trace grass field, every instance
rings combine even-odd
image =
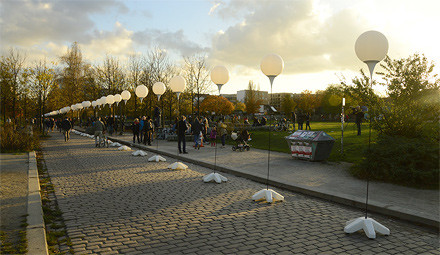
[[[368,148],[369,127],[369,123],[363,123],[361,128],[362,132],[362,136],[357,136],[357,132],[355,123],[346,123],[344,127],[344,141],[343,145],[344,153],[341,155],[341,123],[335,122],[311,122],[310,127],[315,131],[324,131],[336,140],[328,161],[338,162],[340,161],[353,163],[358,162],[362,159],[364,150]],[[283,131],[279,132],[271,131],[271,151],[277,151],[279,152],[290,153],[290,149],[285,139],[285,137],[294,132],[290,131]],[[250,131],[252,140],[250,143],[253,148],[263,149],[268,150],[268,131]],[[374,143],[376,135],[375,130],[372,130],[372,143]],[[235,142],[229,139],[228,144],[235,144]]]

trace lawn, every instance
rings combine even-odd
[[[362,136],[357,136],[356,124],[352,123],[346,123],[344,127],[344,141],[343,145],[344,153],[341,155],[341,123],[335,122],[312,122],[311,125],[312,130],[319,131],[324,131],[335,139],[335,142],[328,161],[338,162],[343,161],[353,163],[358,162],[362,159],[364,150],[368,148],[369,127],[369,123],[363,123],[361,128],[362,132]],[[271,151],[275,151],[287,153],[290,153],[289,146],[284,138],[294,132],[290,131],[283,131],[279,132],[271,131]],[[250,131],[252,140],[250,143],[253,148],[263,149],[268,150],[268,131]],[[372,143],[374,143],[376,134],[375,130],[372,130]],[[233,140],[228,140],[227,144],[235,144]]]

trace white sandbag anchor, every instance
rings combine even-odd
[[[145,156],[148,154],[146,152],[141,150],[138,150],[134,152],[131,154],[134,156]]]
[[[256,201],[260,201],[265,200],[270,203],[273,203],[277,201],[284,201],[284,196],[281,195],[275,191],[271,189],[263,189],[259,191],[252,196],[252,200]]]
[[[158,162],[162,161],[165,162],[166,160],[165,158],[159,155],[155,155],[155,156],[149,158],[148,161],[151,162]]]
[[[188,166],[180,162],[176,162],[168,166],[168,169],[177,170],[184,170],[188,168]]]
[[[214,181],[218,183],[227,182],[228,180],[227,178],[223,176],[218,173],[211,173],[209,174],[204,176],[203,179],[204,182],[212,182]]]
[[[124,146],[119,147],[118,150],[123,151],[131,151],[131,148],[127,146],[124,145]]]

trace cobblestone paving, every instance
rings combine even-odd
[[[67,226],[67,232],[72,241],[75,254],[247,254],[439,254],[439,237],[437,232],[378,215],[370,216],[391,229],[391,236],[378,235],[375,240],[368,239],[363,232],[347,235],[343,231],[346,221],[364,215],[361,211],[325,201],[277,189],[285,198],[286,202],[274,204],[256,203],[250,199],[253,194],[266,186],[246,179],[224,174],[231,181],[221,184],[202,183],[202,177],[213,170],[190,164],[189,169],[182,171],[168,170],[167,166],[176,160],[167,157],[167,162],[148,162],[146,157],[133,157],[130,152],[119,151],[115,148],[95,148],[93,140],[72,134],[72,139],[66,144],[57,133],[44,144],[44,154],[49,173],[55,186],[57,199]]]

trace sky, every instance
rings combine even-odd
[[[124,64],[130,54],[146,54],[155,47],[166,50],[173,61],[180,65],[183,56],[204,55],[210,68],[220,64],[226,66],[230,72],[230,80],[222,89],[222,94],[231,94],[247,88],[250,79],[262,90],[270,91],[270,82],[260,70],[260,62],[266,54],[275,53],[284,59],[284,70],[273,82],[273,92],[284,92],[299,93],[307,89],[313,91],[325,89],[329,84],[339,84],[344,77],[349,81],[362,69],[367,70],[366,65],[357,58],[354,49],[355,40],[365,31],[378,30],[387,37],[389,44],[388,55],[394,59],[405,58],[416,53],[423,54],[436,64],[440,64],[439,34],[436,30],[440,22],[440,1],[434,0],[222,0],[163,0],[159,1],[79,0],[0,0],[0,50],[3,56],[11,48],[16,48],[26,53],[28,65],[39,59],[57,60],[74,41],[78,42],[85,59],[92,64],[98,65],[107,55],[115,56]],[[435,72],[440,70],[437,66]]]

